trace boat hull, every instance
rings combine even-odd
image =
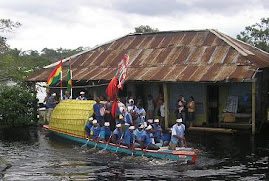
[[[127,147],[122,145],[118,145],[111,143],[107,144],[107,143],[101,141],[97,143],[92,140],[88,140],[84,138],[76,137],[78,136],[71,135],[54,130],[49,129],[54,133],[54,134],[58,136],[78,143],[83,144],[89,147],[95,147],[107,150],[114,152],[124,153],[130,155],[141,156],[157,158],[162,159],[167,159],[174,160],[182,162],[191,163],[195,163],[197,156],[195,151],[191,148],[179,148],[176,150],[170,150],[166,148],[168,147],[163,147],[159,150],[145,150],[144,148],[143,152],[140,148],[135,148],[135,150],[131,150]]]

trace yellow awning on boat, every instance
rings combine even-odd
[[[89,117],[93,115],[93,106],[96,102],[92,100],[83,101],[79,100],[66,100],[61,102],[60,102],[53,111],[51,116],[49,125],[51,129],[58,130],[67,134],[75,135],[84,137],[84,128],[89,118]]]

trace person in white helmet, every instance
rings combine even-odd
[[[85,92],[81,91],[80,94],[81,95],[77,97],[76,100],[87,100],[85,96]]]
[[[185,125],[181,123],[183,122],[182,118],[180,118],[176,120],[176,124],[173,125],[172,130],[171,139],[169,147],[171,150],[175,150],[178,145],[181,144],[185,147],[186,146],[186,142],[184,134],[185,130]]]

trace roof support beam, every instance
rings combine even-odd
[[[169,116],[169,99],[168,92],[167,83],[163,83],[164,100],[165,114],[165,128],[169,127],[168,126]]]
[[[252,122],[252,135],[255,135],[255,112],[256,112],[255,110],[256,106],[255,108],[256,98],[256,89],[255,91],[256,87],[256,83],[255,80],[254,80],[251,85],[252,93],[252,120],[251,118]]]

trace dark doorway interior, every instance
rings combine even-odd
[[[143,100],[145,100],[144,89],[144,85],[142,84],[136,84],[136,104],[140,104],[139,103],[143,105],[144,107],[145,105]]]
[[[215,85],[208,85],[207,88],[208,107],[208,122],[210,126],[217,126],[217,124],[219,120],[218,114],[219,106],[219,86]]]

